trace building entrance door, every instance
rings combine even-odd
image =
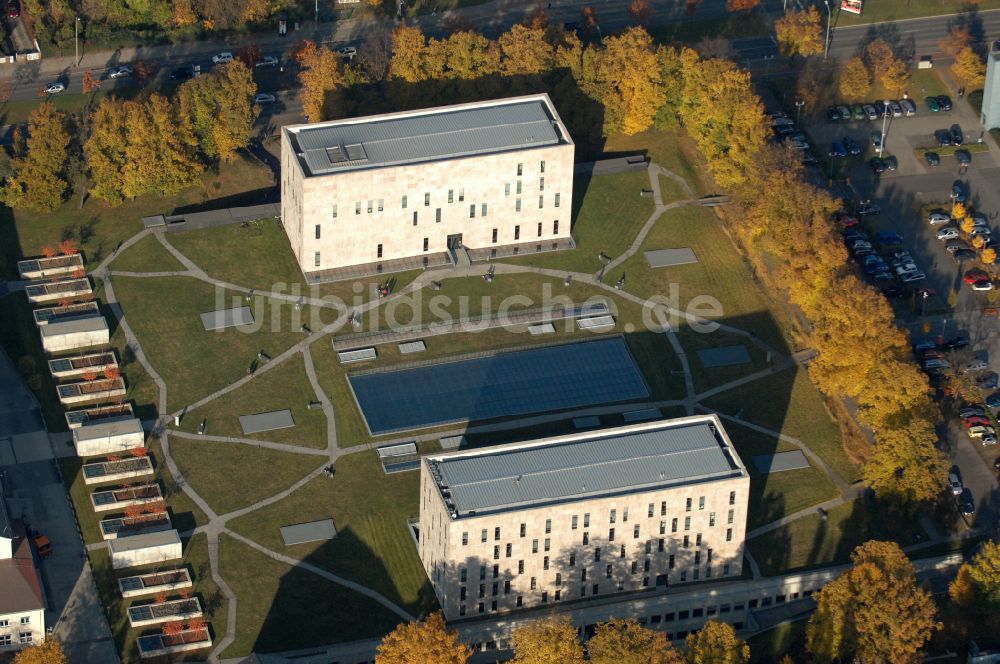
[[[447,248],[450,250],[461,250],[463,247],[462,234],[456,234],[447,236]]]

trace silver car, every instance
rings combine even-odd
[[[902,99],[899,103],[902,108],[904,113],[906,117],[911,117],[916,115],[917,111],[916,104],[912,100],[908,99]]]
[[[893,100],[889,102],[889,107],[894,118],[903,116],[903,110],[898,101]]]
[[[945,227],[938,230],[937,235],[938,240],[950,240],[959,238],[960,234],[957,228],[951,227]]]

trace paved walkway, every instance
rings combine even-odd
[[[235,637],[238,600],[219,569],[219,537],[225,534],[280,562],[297,567],[371,598],[406,621],[414,619],[406,610],[375,591],[309,563],[272,550],[226,527],[228,522],[286,498],[334,465],[341,456],[361,452],[393,441],[342,447],[338,445],[334,407],[318,380],[311,353],[311,345],[349,323],[346,309],[341,309],[337,320],[310,334],[262,366],[256,374],[267,372],[301,353],[308,379],[327,419],[326,449],[313,449],[280,443],[242,438],[191,434],[167,428],[174,414],[188,413],[246,384],[251,378],[242,378],[171,414],[167,410],[167,387],[143,351],[124,317],[119,320],[128,344],[159,390],[158,409],[162,416],[153,428],[160,439],[168,471],[176,483],[204,512],[208,521],[192,532],[207,535],[211,576],[229,601],[226,627],[216,626],[220,636],[209,658],[216,662]],[[170,436],[227,444],[253,445],[283,452],[317,457],[318,466],[281,491],[249,506],[218,515],[186,480],[170,454]],[[449,431],[405,436],[405,440],[433,440],[449,435],[507,430],[587,415],[617,413],[644,408],[682,406],[691,415],[698,409],[710,412],[699,403],[707,397],[759,380],[807,360],[813,352],[807,349],[789,357],[780,353],[748,331],[715,322],[719,329],[740,336],[772,356],[772,366],[697,394],[688,357],[670,322],[682,320],[691,323],[715,323],[663,305],[655,305],[654,310],[666,342],[679,359],[684,381],[684,399],[593,407],[570,413],[540,414],[487,425],[472,425]],[[611,260],[607,268],[615,268],[639,251],[646,236],[668,209],[697,203],[690,185],[681,177],[653,163],[647,170],[657,206],[627,251]],[[827,509],[854,499],[865,487],[848,484],[803,441],[732,416],[720,414],[723,418],[779,438],[800,448],[812,464],[828,475],[841,493],[837,498],[786,516],[747,533],[749,538],[774,530],[802,517],[815,514],[818,506]],[[177,272],[135,274],[108,270],[113,253],[93,273],[104,281],[106,298],[111,305],[117,302],[112,282],[115,276],[189,276],[221,288],[248,294],[252,289],[214,279],[169,243],[163,232],[153,233],[156,239],[187,268]],[[482,266],[460,266],[449,271],[423,272],[405,287],[387,299],[368,301],[356,309],[363,314],[430,285],[434,281],[482,275]],[[564,279],[569,276],[604,289],[612,295],[644,306],[646,299],[601,283],[593,275],[494,262],[497,274],[535,273]],[[663,176],[677,182],[690,198],[664,204],[658,178]],[[286,294],[254,291],[259,295],[293,302],[301,299]],[[121,245],[123,250],[151,232],[145,229]],[[761,578],[759,567],[747,551],[754,578]],[[331,306],[328,302],[306,298],[304,302],[318,306]]]

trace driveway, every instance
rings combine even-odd
[[[91,573],[69,499],[60,478],[49,440],[34,398],[6,354],[0,349],[0,453],[0,472],[3,478],[4,498],[13,517],[21,517],[33,531],[45,534],[53,544],[53,554],[40,563],[47,606],[46,626],[62,644],[69,662],[85,662],[97,664],[111,664],[120,662]]]

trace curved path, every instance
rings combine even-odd
[[[144,229],[123,243],[92,272],[103,281],[108,304],[117,303],[112,277],[142,277],[184,276],[195,278],[220,288],[287,301],[338,309],[337,320],[313,332],[260,367],[256,374],[263,373],[302,353],[307,377],[326,418],[327,447],[323,450],[245,438],[190,434],[166,427],[176,414],[187,413],[245,385],[251,378],[243,377],[172,414],[167,411],[167,385],[147,357],[124,316],[118,319],[129,347],[158,388],[158,418],[153,431],[159,437],[166,466],[178,486],[205,514],[208,521],[191,532],[207,535],[211,576],[229,602],[226,625],[209,657],[214,663],[235,638],[238,600],[219,569],[219,536],[225,534],[280,562],[300,568],[372,599],[404,620],[415,619],[406,610],[374,590],[309,563],[269,549],[227,527],[229,521],[282,500],[324,472],[342,456],[365,451],[392,441],[338,447],[334,406],[318,381],[310,349],[312,344],[348,324],[348,310],[325,300],[293,296],[283,293],[261,291],[215,279],[171,245],[163,232]],[[666,342],[681,361],[686,396],[679,400],[587,408],[575,413],[542,414],[489,425],[472,425],[451,431],[405,437],[405,441],[435,439],[452,434],[507,430],[584,415],[614,413],[645,407],[683,406],[689,415],[697,409],[708,411],[698,402],[712,395],[758,380],[793,365],[795,359],[782,355],[749,332],[658,304],[652,307]],[[321,464],[282,491],[243,508],[223,514],[216,513],[185,478],[170,454],[170,436],[227,444],[246,444],[290,453],[317,457]],[[770,367],[697,394],[688,357],[669,321],[683,320],[689,323],[710,323],[729,333],[739,335],[776,358]],[[603,272],[608,272],[638,252],[650,231],[669,209],[698,204],[692,189],[685,179],[655,164],[649,164],[648,173],[656,207],[627,250],[610,261]],[[151,234],[186,268],[179,271],[140,273],[109,270],[109,266],[120,251]],[[802,450],[813,465],[827,474],[840,490],[841,496],[822,505],[832,507],[852,499],[863,487],[849,485],[802,441],[723,414],[719,416],[787,441]],[[446,272],[424,272],[388,299],[372,300],[354,308],[363,314],[438,281],[481,275],[482,267],[462,267]],[[645,306],[645,299],[602,283],[595,275],[494,262],[496,274],[534,273],[564,279],[569,276],[605,289],[611,295]],[[664,204],[660,184],[661,175],[678,183],[689,198]],[[815,506],[750,531],[747,538],[779,527],[801,517],[815,513]],[[746,551],[755,578],[761,576],[757,564]],[[120,317],[121,307],[112,307]]]

